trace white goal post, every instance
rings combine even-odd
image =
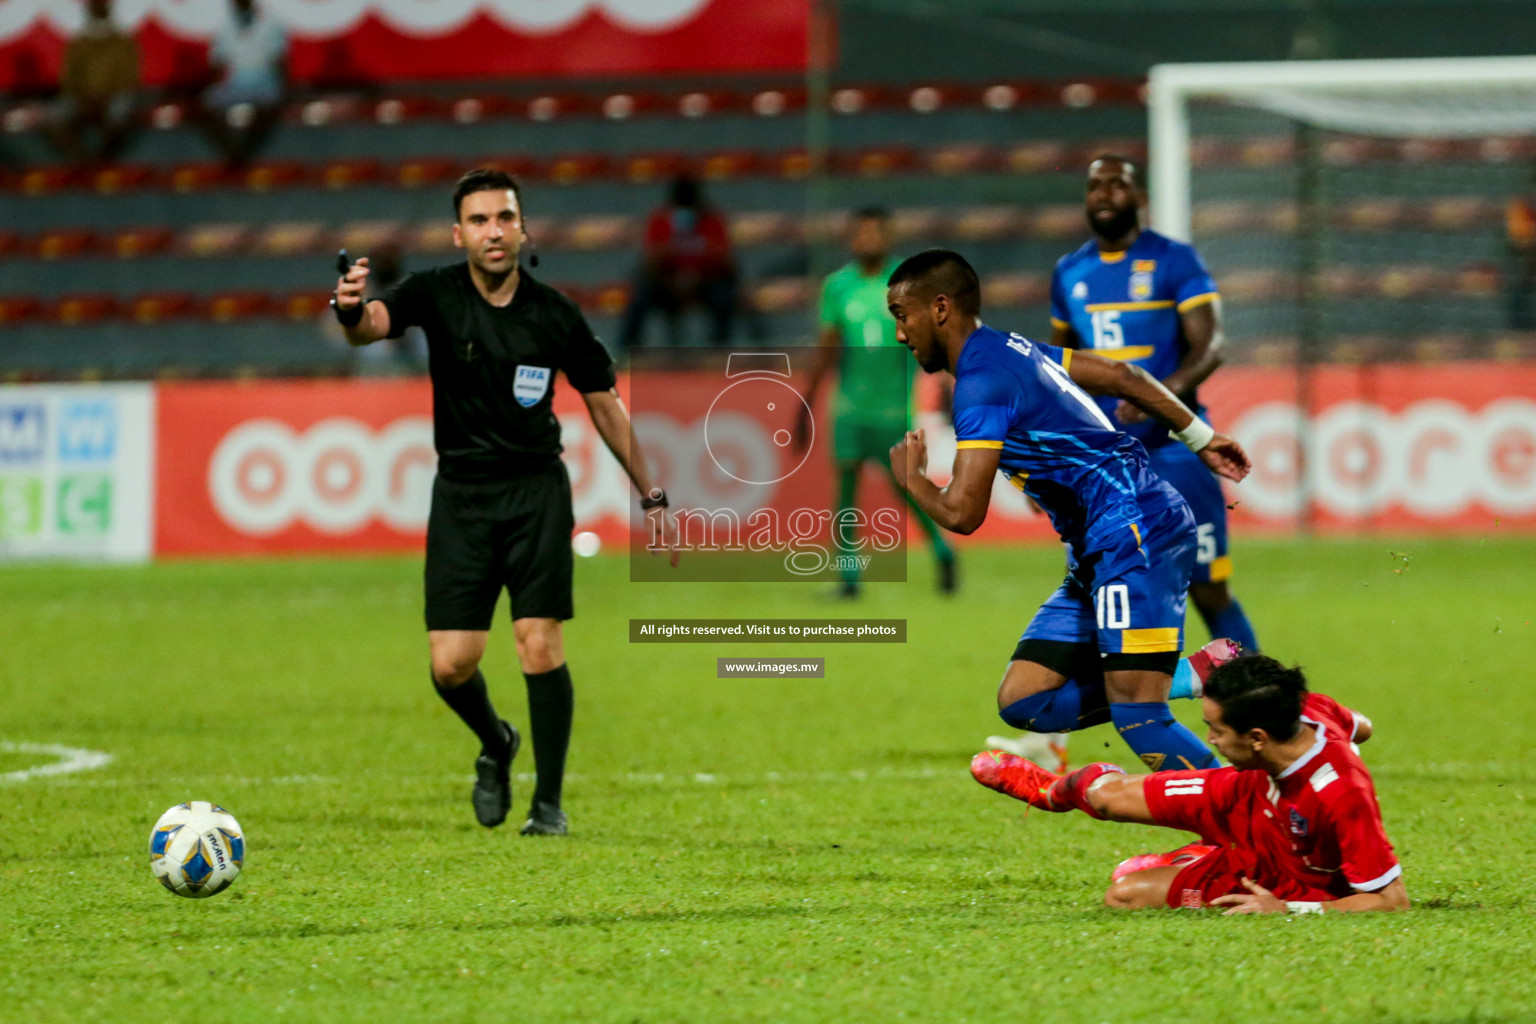
[[[1190,100],[1212,100],[1267,110],[1303,123],[1365,135],[1396,137],[1471,137],[1536,133],[1536,57],[1248,62],[1156,65],[1149,74],[1148,93],[1152,224],[1161,232],[1186,241],[1191,239],[1191,171]]]

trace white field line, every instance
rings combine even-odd
[[[0,774],[0,783],[23,782],[36,778],[57,776],[86,771],[102,767],[113,761],[113,756],[108,753],[53,744],[19,743],[0,740],[0,753],[34,755],[58,758],[54,763],[42,764]]]
[[[965,778],[967,774],[964,761],[952,770],[928,767],[902,769],[890,768],[811,772],[774,771],[748,774],[714,773],[664,773],[632,772],[610,775],[568,772],[565,777],[568,781],[598,784],[668,787],[685,786],[737,786],[821,784],[837,784]],[[348,779],[320,775],[293,775],[274,777],[212,775],[183,777],[200,785],[270,786],[345,785]],[[143,786],[141,779],[120,778],[60,780],[58,784],[95,787]],[[455,785],[473,780],[469,775],[447,775],[436,778],[438,783]],[[516,772],[512,778],[521,783],[535,782],[534,772]]]

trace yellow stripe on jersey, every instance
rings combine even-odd
[[[1102,263],[1112,264],[1122,262],[1128,254],[1128,250],[1114,251],[1113,252],[1100,250],[1098,253],[1099,258]]]
[[[1072,324],[1060,320],[1051,316],[1050,321],[1054,328],[1063,329],[1070,329]]]
[[[1062,350],[1062,357],[1061,364],[1064,370],[1070,371],[1070,365],[1073,355],[1073,349],[1068,348]]]
[[[1004,446],[1004,441],[1000,440],[967,440],[957,442],[956,449],[1002,449]]]
[[[1130,528],[1133,532],[1137,540],[1138,548],[1142,547],[1142,537],[1139,529],[1139,525],[1135,523],[1129,524]]]
[[[1178,312],[1183,312],[1198,306],[1214,302],[1220,298],[1218,291],[1192,296],[1178,303],[1176,308]]]
[[[1019,472],[1008,477],[1010,483],[1022,492],[1025,490],[1025,482],[1029,474],[1024,472]]]
[[[1126,361],[1150,357],[1155,351],[1154,346],[1126,346],[1121,348],[1101,349],[1091,349],[1095,354],[1108,359],[1118,361]]]
[[[1231,555],[1225,555],[1215,559],[1210,563],[1209,574],[1210,582],[1218,582],[1226,580],[1232,576],[1233,570]]]
[[[1177,627],[1130,629],[1120,631],[1121,643],[1121,653],[1157,653],[1178,651],[1180,647],[1179,640],[1179,631]]]
[[[1173,308],[1176,303],[1172,300],[1146,300],[1108,303],[1087,304],[1084,308],[1088,312],[1108,311],[1112,310],[1123,311],[1134,311]]]

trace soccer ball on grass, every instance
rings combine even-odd
[[[192,801],[171,807],[157,821],[151,834],[149,846],[153,874],[167,890],[177,895],[190,898],[203,898],[222,892],[239,876],[245,855],[243,831],[235,818],[221,807],[206,801]]]

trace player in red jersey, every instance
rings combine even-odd
[[[1119,908],[1219,906],[1233,913],[1304,913],[1399,910],[1410,906],[1399,864],[1384,830],[1371,778],[1359,756],[1357,744],[1371,736],[1371,722],[1327,696],[1308,692],[1302,672],[1264,656],[1249,656],[1219,666],[1205,683],[1203,703],[1209,741],[1232,767],[1131,776],[1115,765],[1093,764],[1061,777],[1005,751],[987,751],[973,758],[972,773],[982,784],[1048,811],[1080,810],[1096,818],[1156,825],[1198,833],[1201,841],[1159,857],[1134,858],[1121,866],[1104,898],[1107,905]]]

